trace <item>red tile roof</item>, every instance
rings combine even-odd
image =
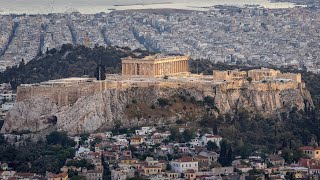
[[[195,162],[195,161],[192,157],[186,156],[180,158],[174,161],[178,162]]]
[[[310,146],[304,146],[299,148],[301,150],[314,150],[314,148]]]
[[[15,172],[15,176],[24,177],[32,177],[36,174],[32,173],[21,173],[17,172],[16,174]]]

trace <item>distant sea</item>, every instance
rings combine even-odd
[[[206,10],[211,7],[215,5],[234,5],[238,6],[249,5],[259,5],[268,8],[288,8],[296,6],[291,3],[272,3],[268,0],[1,0],[0,5],[0,14],[8,14],[12,13],[21,14],[23,13],[32,14],[60,13],[77,11],[86,14],[92,14],[102,12],[109,12],[112,10],[141,9],[148,9],[171,8],[179,9],[200,10]]]

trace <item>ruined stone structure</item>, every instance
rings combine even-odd
[[[170,76],[188,74],[189,72],[188,67],[188,63],[189,57],[187,56],[169,56],[156,55],[152,56],[148,56],[144,58],[141,59],[137,58],[130,58],[132,57],[122,59],[122,75],[125,76],[140,76],[153,77]]]
[[[262,68],[260,69],[256,69],[248,71],[248,77],[251,77],[253,81],[273,80],[280,80],[285,81],[287,80],[299,83],[301,83],[301,75],[299,72],[298,74],[292,73],[282,73],[278,70],[275,70],[266,68]]]
[[[249,77],[254,81],[290,81],[298,83],[302,83],[301,79],[301,75],[300,73],[294,74],[296,73],[282,73],[278,70],[276,70],[265,68],[260,68],[262,69],[257,69],[249,70],[248,72],[244,71],[235,70],[219,71],[213,71],[213,80],[216,81],[234,82],[237,81],[244,81]]]
[[[219,71],[215,71],[217,70],[213,71],[213,74],[214,80],[221,81],[226,81],[228,82],[233,81],[242,80],[246,79],[247,75],[247,72],[243,71],[235,70]]]

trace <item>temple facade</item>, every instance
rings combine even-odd
[[[138,76],[155,77],[170,76],[187,74],[189,73],[188,62],[190,58],[187,56],[169,56],[156,55],[152,56],[148,56],[140,59],[138,58],[130,58],[132,57],[124,58],[122,60],[122,76]]]

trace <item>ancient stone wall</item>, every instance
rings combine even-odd
[[[299,72],[298,74],[292,73],[278,73],[277,76],[277,78],[282,79],[282,78],[285,79],[290,79],[295,82],[301,83],[302,79],[301,81],[301,75]]]
[[[139,82],[133,81],[134,82],[126,81],[98,81],[76,84],[66,85],[42,86],[28,86],[18,87],[17,94],[17,101],[23,101],[31,97],[39,96],[40,97],[49,97],[55,103],[59,106],[65,106],[74,104],[79,98],[95,94],[96,93],[114,89],[119,90],[125,90],[133,87],[146,88],[153,86],[157,86],[160,88],[176,88],[196,89],[200,91],[212,93],[212,87],[218,87],[224,91],[231,90],[247,89],[251,90],[260,91],[266,91],[294,89],[299,89],[304,88],[304,84],[290,81],[286,82],[259,83],[257,82],[253,83],[249,83],[245,81],[237,81],[222,83],[215,83],[213,82],[209,83],[206,81],[183,81],[179,82],[175,81],[164,81],[143,81]]]

